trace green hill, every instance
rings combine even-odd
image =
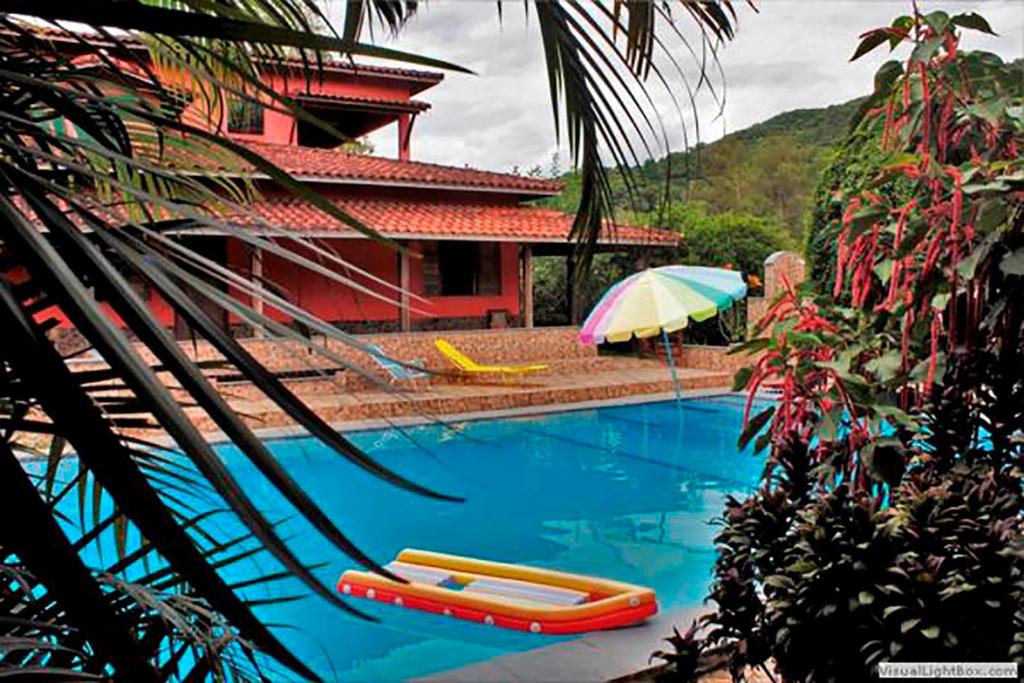
[[[709,213],[716,214],[730,211],[748,213],[778,221],[796,238],[801,238],[808,210],[808,202],[831,149],[849,130],[850,121],[864,99],[857,99],[823,108],[791,110],[731,134],[709,144],[703,144],[685,153],[674,153],[658,160],[653,160],[633,169],[637,190],[631,199],[621,178],[616,173],[613,183],[617,208],[625,219],[635,219],[634,212],[654,211],[663,197],[666,171],[670,171],[670,200],[705,202]],[[552,202],[560,209],[574,211],[578,200],[578,178],[572,173],[561,176],[567,185],[566,193]]]
[[[781,135],[788,136],[801,143],[822,146],[831,146],[838,142],[848,131],[851,120],[865,98],[857,98],[841,104],[832,105],[823,108],[799,109],[784,112],[764,121],[735,132],[723,139],[733,138],[752,144],[764,138]]]

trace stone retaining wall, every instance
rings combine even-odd
[[[764,286],[765,292],[763,297],[748,297],[748,327],[753,330],[767,312],[769,307],[778,295],[783,292],[787,285],[795,286],[801,284],[806,278],[806,266],[805,261],[798,253],[786,251],[779,251],[769,256],[765,261],[765,277]]]
[[[430,332],[386,333],[354,336],[355,341],[365,344],[377,344],[388,356],[403,360],[422,359],[429,368],[438,370],[451,369],[451,365],[433,345],[437,338],[447,339],[468,356],[482,363],[524,363],[554,359],[597,358],[597,348],[581,346],[576,340],[576,329],[569,327],[548,328],[510,328],[498,330],[477,330]],[[300,341],[251,338],[236,340],[270,370],[277,372],[310,368],[329,368],[339,365],[335,360],[313,352]],[[375,364],[364,354],[346,343],[316,335],[312,342],[351,362],[369,368]],[[198,361],[221,359],[219,354],[208,342],[200,341],[195,343],[182,341],[180,346],[188,356]]]
[[[726,346],[683,345],[681,352],[679,363],[681,367],[734,373],[741,368],[750,364],[754,360],[748,353],[741,353],[729,354],[731,347]]]

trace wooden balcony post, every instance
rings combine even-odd
[[[527,328],[534,328],[534,303],[533,290],[534,286],[533,273],[533,267],[532,244],[522,244],[523,282],[523,326]]]
[[[400,251],[399,260],[399,285],[401,289],[400,300],[401,304],[400,311],[400,327],[401,331],[406,332],[411,330],[411,322],[410,301],[409,291],[410,287],[410,254],[411,244],[404,244]]]
[[[250,279],[255,286],[263,288],[263,253],[261,249],[257,247],[250,247],[249,251],[250,261]],[[254,312],[260,315],[264,315],[265,303],[263,297],[254,293],[251,298],[251,304]],[[265,336],[265,330],[263,326],[259,324],[253,324],[253,337],[261,338]]]

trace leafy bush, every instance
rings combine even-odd
[[[881,150],[882,123],[872,117],[861,121],[834,150],[814,192],[807,231],[805,250],[809,278],[823,291],[831,291],[834,285],[837,241],[842,229],[842,211],[847,201],[870,183],[881,171],[887,155]],[[892,181],[877,189],[904,198],[908,192],[907,183]]]
[[[566,293],[568,288],[566,262],[565,257],[554,256],[550,257],[538,257],[534,259],[534,312],[536,324],[541,326],[568,325],[569,321]],[[579,291],[580,310],[583,315],[590,311],[610,285],[637,271],[643,262],[636,255],[625,253],[621,254],[599,254],[594,256],[590,270]]]
[[[579,293],[581,312],[589,312],[608,288],[616,282],[642,268],[671,264],[688,264],[731,268],[756,277],[751,280],[751,291],[757,293],[764,275],[764,260],[775,251],[794,249],[794,241],[779,222],[755,216],[731,212],[709,215],[705,205],[699,202],[671,205],[663,212],[638,215],[639,222],[684,232],[684,242],[678,249],[638,250],[622,253],[597,255]],[[540,325],[564,325],[569,323],[566,301],[566,266],[564,257],[539,257],[534,260],[534,299],[535,321]],[[691,325],[686,332],[687,339],[694,342],[720,344],[730,341],[732,333],[729,328],[744,329],[745,310],[741,305],[736,323],[720,317]]]
[[[748,275],[752,274],[763,280],[764,262],[773,252],[795,249],[795,242],[781,223],[775,220],[750,214],[729,211],[716,214],[709,214],[706,205],[698,202],[670,206],[662,220],[663,224],[683,232],[684,241],[678,256],[680,262],[689,264],[732,268]]]
[[[827,164],[814,191],[809,213],[805,250],[809,278],[823,291],[831,291],[834,285],[837,240],[842,230],[842,211],[849,199],[871,184],[875,192],[888,195],[895,201],[910,199],[911,185],[901,177],[883,177],[881,182],[876,182],[889,156],[882,147],[884,121],[876,117],[864,117],[858,116],[849,132],[828,156]],[[898,62],[889,62],[880,69],[875,81],[874,93],[862,104],[861,114],[879,105],[891,88],[892,80],[901,71]],[[1024,93],[1024,59],[1018,59],[1000,68],[1009,93],[1019,95]]]
[[[754,439],[758,449],[769,448],[762,486],[752,497],[728,502],[717,539],[719,552],[711,594],[717,610],[705,620],[704,654],[725,653],[734,676],[771,661],[784,680],[866,680],[885,661],[1024,661],[1024,194],[1024,112],[1012,69],[994,55],[959,50],[961,29],[991,30],[980,15],[933,13],[898,18],[891,26],[866,33],[855,57],[886,43],[913,48],[905,69],[886,64],[859,131],[879,125],[877,157],[882,174],[838,198],[834,282],[830,291],[788,291],[772,306],[760,328],[766,335],[747,344],[761,355],[736,381],[751,394],[741,446]],[[751,416],[755,391],[769,382],[778,387],[781,400]]]
[[[997,483],[990,467],[960,463],[948,471],[926,466],[912,473],[892,494],[892,505],[883,506],[871,492],[841,485],[799,505],[780,492],[763,491],[744,502],[730,501],[717,542],[721,550],[711,595],[719,610],[709,621],[711,641],[729,642],[734,673],[772,658],[785,680],[868,680],[874,676],[873,667],[882,661],[1005,661],[1020,656],[1021,609],[1024,599],[1024,556],[1021,544],[1019,479]]]

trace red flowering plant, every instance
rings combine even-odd
[[[860,489],[873,484],[863,464],[876,445],[900,436],[911,456],[918,451],[912,444],[922,433],[919,420],[952,355],[961,350],[977,349],[993,301],[992,268],[1010,277],[1024,271],[1012,246],[1020,234],[1019,213],[1024,191],[1024,164],[1021,159],[1022,111],[1010,72],[995,54],[959,51],[960,28],[992,32],[985,19],[973,13],[954,16],[938,12],[900,17],[890,26],[865,33],[855,59],[886,43],[892,48],[910,42],[912,49],[904,66],[890,61],[878,73],[876,94],[863,116],[883,122],[882,146],[888,160],[872,184],[878,186],[900,177],[910,193],[879,193],[869,186],[845,203],[833,291],[816,302],[789,288],[767,313],[759,331],[768,335],[746,345],[763,353],[752,369],[739,374],[737,385],[752,396],[765,385],[779,389],[779,404],[746,421],[744,441],[768,426],[757,442],[762,447],[795,439],[817,442],[813,453],[834,458],[829,483],[849,482]],[[845,452],[836,460],[836,444]]]
[[[757,354],[751,367],[737,374],[736,388],[749,392],[741,444],[769,450],[762,485],[745,500],[729,499],[716,540],[718,555],[710,597],[716,609],[704,619],[703,658],[725,662],[737,678],[770,662],[784,680],[867,680],[883,661],[1024,661],[1024,160],[1024,87],[1019,70],[993,54],[960,50],[962,30],[993,31],[978,14],[914,13],[863,35],[854,59],[882,46],[910,48],[906,62],[882,65],[863,115],[868,123],[881,122],[881,163],[873,182],[844,198],[833,291],[786,287],[743,349]],[[765,388],[773,388],[777,399],[755,413]],[[878,191],[896,179],[900,193]]]

